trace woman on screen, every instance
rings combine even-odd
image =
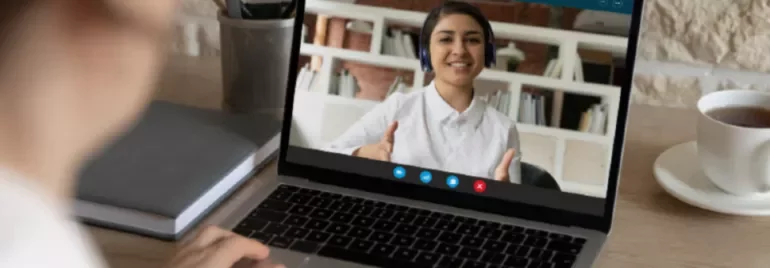
[[[393,94],[354,124],[326,149],[334,152],[372,159],[397,163],[521,184],[519,139],[515,122],[474,95],[474,80],[484,68],[494,65],[494,36],[488,21],[476,7],[464,2],[446,2],[429,13],[422,28],[419,53],[422,66],[426,72],[434,72],[435,78],[431,84],[420,90],[405,94]]]

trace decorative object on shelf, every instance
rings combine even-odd
[[[353,32],[365,34],[372,34],[373,30],[372,26],[368,23],[364,21],[358,20],[350,20],[346,25],[346,29]]]
[[[498,50],[496,55],[497,59],[496,67],[495,69],[507,71],[515,71],[520,63],[526,60],[526,56],[523,51],[517,48],[515,43],[512,40],[507,46]]]

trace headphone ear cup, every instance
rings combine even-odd
[[[428,51],[426,50],[428,49],[421,49],[420,52],[420,60],[422,67],[423,70],[426,71],[432,71],[432,68]]]
[[[496,61],[496,48],[494,44],[495,43],[489,42],[486,44],[485,55],[486,59],[485,60],[486,67],[492,67],[495,65]]]

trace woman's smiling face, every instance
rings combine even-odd
[[[430,42],[430,52],[431,64],[436,75],[436,79],[439,79],[446,83],[456,86],[466,86],[471,85],[473,81],[484,68],[485,39],[482,26],[477,22],[471,16],[463,14],[451,14],[442,16],[431,33]]]

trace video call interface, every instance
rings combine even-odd
[[[549,5],[547,1],[450,1],[428,0],[412,1],[358,0],[354,1],[308,0],[305,7],[301,48],[296,79],[288,156],[289,162],[478,195],[598,215],[603,214],[622,86],[626,84],[626,52],[633,0],[563,2],[575,6]]]

